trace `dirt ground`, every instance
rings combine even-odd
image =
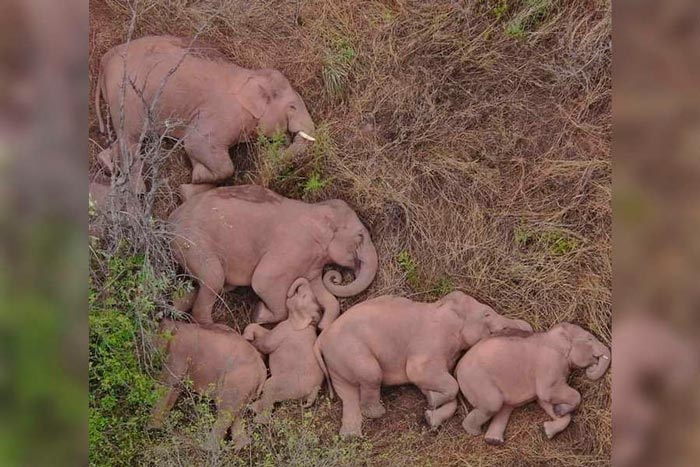
[[[428,301],[456,288],[467,292],[507,316],[527,319],[538,331],[564,320],[583,325],[609,345],[611,340],[611,8],[609,0],[542,0],[408,1],[220,1],[144,0],[138,4],[135,37],[153,34],[191,36],[198,31],[232,61],[251,68],[270,67],[281,70],[304,99],[322,135],[318,149],[294,162],[290,177],[260,172],[260,148],[239,148],[231,151],[237,171],[231,183],[262,183],[288,196],[313,201],[334,198],[346,199],[369,228],[378,250],[381,268],[373,285],[362,295],[341,301],[341,309],[379,294],[395,294]],[[371,448],[370,465],[609,465],[611,446],[610,373],[596,383],[576,374],[571,383],[584,397],[570,427],[551,442],[545,439],[541,424],[547,418],[534,404],[514,412],[502,447],[491,447],[461,429],[463,410],[436,432],[429,432],[421,418],[426,404],[415,387],[388,388],[382,393],[388,415],[363,425]],[[111,47],[125,41],[130,15],[127,0],[90,0],[90,67],[92,88],[100,56]],[[176,157],[165,174],[171,189],[188,179],[188,167]],[[318,408],[319,417],[334,431],[339,427],[340,402]],[[96,114],[91,106],[89,128],[91,158],[106,141],[97,131]],[[251,293],[234,293],[227,298],[228,308],[246,310],[254,298]],[[177,203],[176,196],[163,196],[156,213],[163,218]],[[245,323],[244,314],[227,313],[222,306],[218,318],[238,326]]]

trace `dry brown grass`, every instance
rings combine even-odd
[[[203,37],[233,61],[248,67],[273,67],[282,71],[304,98],[323,135],[320,146],[285,170],[264,170],[266,153],[258,144],[232,151],[238,171],[232,183],[261,182],[289,196],[314,200],[340,197],[352,205],[371,231],[380,255],[381,269],[367,293],[342,302],[343,309],[370,297],[389,293],[429,300],[454,287],[471,294],[508,316],[525,318],[539,331],[565,319],[586,326],[609,345],[611,337],[611,163],[609,155],[611,130],[610,1],[512,1],[436,2],[226,1],[144,0],[140,7],[135,37],[151,34],[189,35],[205,24]],[[428,433],[420,418],[425,405],[417,390],[401,387],[386,390],[387,417],[367,422],[365,431],[373,446],[371,465],[608,465],[611,447],[610,375],[595,384],[577,376],[572,382],[585,399],[570,428],[553,441],[546,441],[539,425],[546,416],[533,406],[515,412],[503,448],[494,448],[464,434],[457,416],[436,433]],[[123,40],[128,17],[127,0],[91,1],[90,69],[93,77],[100,55]],[[188,178],[185,164],[174,159],[167,176],[172,188]],[[227,297],[231,309],[249,309],[252,293]],[[303,183],[315,172],[328,183],[321,190],[303,191]],[[337,427],[339,401],[325,422]],[[90,134],[100,143],[93,113],[90,122]],[[159,208],[162,217],[174,206],[172,202]]]

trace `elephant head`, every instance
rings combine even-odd
[[[578,326],[568,323],[561,323],[553,328],[551,331],[558,343],[568,350],[568,361],[571,368],[586,368],[586,376],[592,380],[596,380],[603,376],[610,364],[610,350],[590,333]]]
[[[286,304],[289,311],[289,320],[292,326],[296,330],[300,330],[304,329],[310,325],[317,325],[321,318],[321,308],[311,288],[309,281],[304,278],[298,278],[293,283],[288,291]]]
[[[466,347],[471,347],[481,340],[494,335],[516,335],[529,334],[533,332],[532,327],[525,321],[518,319],[510,319],[500,315],[491,307],[482,303],[460,291],[456,291],[447,295],[437,302],[437,306],[447,306],[464,321],[460,332],[462,340]]]
[[[359,219],[355,213],[345,202],[338,200],[333,200],[320,203],[331,211],[328,221],[333,234],[328,245],[328,256],[333,263],[352,269],[355,276],[354,280],[349,284],[341,285],[342,276],[338,271],[330,270],[323,277],[323,283],[327,290],[337,297],[348,297],[358,294],[367,288],[375,278],[378,267],[378,259],[376,249],[371,240],[369,232]]]
[[[270,69],[262,69],[244,77],[242,83],[236,92],[236,97],[242,105],[258,122],[259,130],[270,137],[276,130],[287,131],[293,136],[292,145],[287,149],[294,154],[298,153],[307,145],[315,141],[315,126],[302,98],[291,86],[287,80],[279,71]]]

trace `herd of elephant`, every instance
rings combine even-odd
[[[349,205],[338,199],[308,205],[255,185],[214,187],[234,173],[228,148],[255,135],[286,131],[293,138],[288,150],[292,157],[314,142],[315,126],[301,97],[278,70],[248,70],[227,62],[222,56],[174,37],[146,37],[112,48],[102,58],[94,104],[99,116],[101,96],[108,103],[117,140],[97,157],[107,170],[120,170],[118,146],[129,149],[136,159],[128,170],[133,190],[144,190],[144,163],[139,160],[139,136],[147,118],[155,131],[173,130],[175,121],[183,124],[173,132],[181,140],[192,165],[191,183],[181,186],[182,203],[170,216],[173,255],[198,284],[191,293],[174,301],[180,312],[192,311],[191,322],[161,320],[162,344],[168,356],[160,379],[169,389],[153,409],[150,428],[160,428],[182,390],[185,378],[191,380],[196,391],[209,394],[217,401],[217,419],[204,448],[217,449],[229,430],[236,449],[251,443],[242,419],[248,406],[264,424],[277,401],[304,399],[304,406],[311,406],[326,380],[331,397],[335,391],[343,403],[340,435],[361,436],[363,418],[379,418],[386,412],[379,395],[382,386],[415,384],[427,398],[426,423],[433,429],[455,414],[460,391],[472,407],[462,423],[467,432],[476,436],[490,419],[485,439],[489,444],[500,444],[512,409],[536,400],[552,420],[543,423],[548,439],[566,428],[582,396],[566,383],[572,368],[584,368],[591,379],[601,378],[610,365],[610,350],[585,329],[565,322],[537,334],[527,322],[502,316],[492,308],[457,290],[430,304],[394,296],[379,296],[352,306],[341,315],[337,297],[355,296],[369,287],[378,271],[378,256],[369,232]],[[219,294],[239,286],[251,286],[260,300],[243,335],[211,318]],[[353,270],[355,279],[344,285],[341,272],[323,269],[332,264]],[[268,355],[269,375],[262,355]]]

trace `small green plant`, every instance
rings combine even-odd
[[[453,281],[448,277],[441,277],[437,282],[434,288],[434,291],[437,297],[441,297],[446,295],[454,291],[455,287]]]
[[[569,236],[564,232],[557,230],[551,230],[543,233],[540,238],[542,242],[546,245],[549,252],[555,256],[561,256],[570,253],[576,249],[578,245],[578,241],[576,239]]]
[[[521,247],[525,246],[532,238],[533,234],[524,227],[523,226],[519,226],[514,229],[515,240],[516,244]]]
[[[504,17],[507,13],[509,9],[509,5],[508,0],[501,0],[491,11],[491,12],[497,21]]]
[[[525,0],[525,7],[516,14],[511,21],[509,21],[506,27],[506,34],[514,38],[522,38],[529,32],[534,30],[548,15],[552,7],[552,0]]]
[[[419,284],[419,278],[418,269],[416,264],[414,260],[411,256],[409,252],[405,251],[401,251],[397,257],[397,261],[399,265],[404,272],[407,280],[410,286],[415,289]]]
[[[324,60],[323,77],[325,87],[328,93],[332,96],[338,97],[343,93],[354,61],[356,57],[356,53],[352,44],[346,39],[342,38],[332,42]]]
[[[277,162],[282,159],[284,148],[287,142],[287,138],[285,133],[281,131],[276,131],[272,137],[268,137],[261,133],[259,134],[257,142],[260,147],[265,158],[271,161]]]
[[[515,242],[520,247],[524,247],[534,242],[538,245],[547,250],[551,255],[560,256],[573,252],[578,246],[578,240],[574,238],[562,231],[557,229],[548,230],[536,232],[530,230],[524,226],[517,226],[514,231]]]
[[[328,185],[329,181],[322,178],[322,176],[317,172],[313,172],[309,178],[304,182],[303,191],[305,196],[316,193],[324,189]]]
[[[521,38],[525,36],[525,30],[522,24],[519,20],[514,20],[507,25],[506,30],[507,35],[513,38]]]

